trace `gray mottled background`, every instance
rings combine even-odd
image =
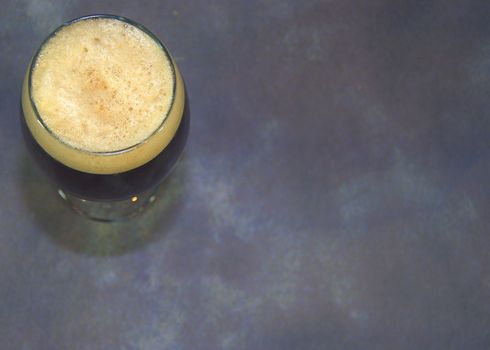
[[[0,25],[0,348],[9,350],[106,349],[445,349],[490,349],[490,3],[486,1],[326,1],[175,1],[73,1],[1,0]],[[90,222],[75,215],[60,202],[23,147],[18,121],[21,80],[29,59],[43,38],[60,23],[81,15],[102,12],[120,14],[145,24],[170,47],[187,81],[192,109],[192,129],[185,157],[164,187],[158,204],[136,220],[112,225]]]

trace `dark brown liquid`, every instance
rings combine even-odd
[[[65,166],[53,158],[43,150],[32,136],[26,124],[21,110],[21,127],[28,150],[38,164],[59,188],[68,193],[87,200],[122,200],[152,189],[161,183],[174,167],[183,151],[186,143],[190,125],[189,101],[186,94],[185,107],[180,125],[171,141],[159,155],[149,162],[133,170],[117,174],[103,175],[84,173]]]

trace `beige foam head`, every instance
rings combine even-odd
[[[110,17],[89,17],[69,23],[58,30],[43,45],[34,59],[26,77],[23,96],[24,113],[30,130],[40,145],[52,156],[65,164],[78,170],[95,173],[113,173],[129,170],[147,162],[157,155],[171,140],[180,122],[184,101],[183,84],[177,67],[164,47],[148,32],[126,20]]]

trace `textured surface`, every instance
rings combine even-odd
[[[490,49],[490,4],[486,1],[241,1],[237,2],[125,1],[52,1],[3,1],[0,17],[0,216],[0,342],[2,349],[394,349],[490,349]],[[21,141],[18,119],[20,85],[28,59],[48,32],[65,20],[95,12],[118,13],[140,22],[161,37],[175,55],[187,81],[192,108],[192,129],[185,157],[165,187],[165,196],[154,208],[135,221],[113,225],[88,222],[65,209],[27,155]]]

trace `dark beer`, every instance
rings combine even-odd
[[[178,68],[165,47],[146,29],[127,19],[108,15],[98,15],[85,17],[69,22],[58,29],[43,43],[33,59],[26,75],[23,88],[22,105],[23,112],[22,129],[27,146],[36,161],[63,192],[90,201],[120,201],[151,190],[157,186],[173,168],[182,152],[189,132],[189,109],[184,84]]]
[[[152,189],[160,184],[171,171],[179,159],[185,146],[189,130],[190,118],[187,100],[180,125],[174,137],[167,147],[155,158],[149,162],[135,169],[122,173],[105,175],[80,172],[68,167],[57,161],[44,151],[32,136],[23,119],[21,119],[21,126],[26,146],[36,162],[45,172],[54,183],[68,193],[84,199],[105,201],[122,200]]]

